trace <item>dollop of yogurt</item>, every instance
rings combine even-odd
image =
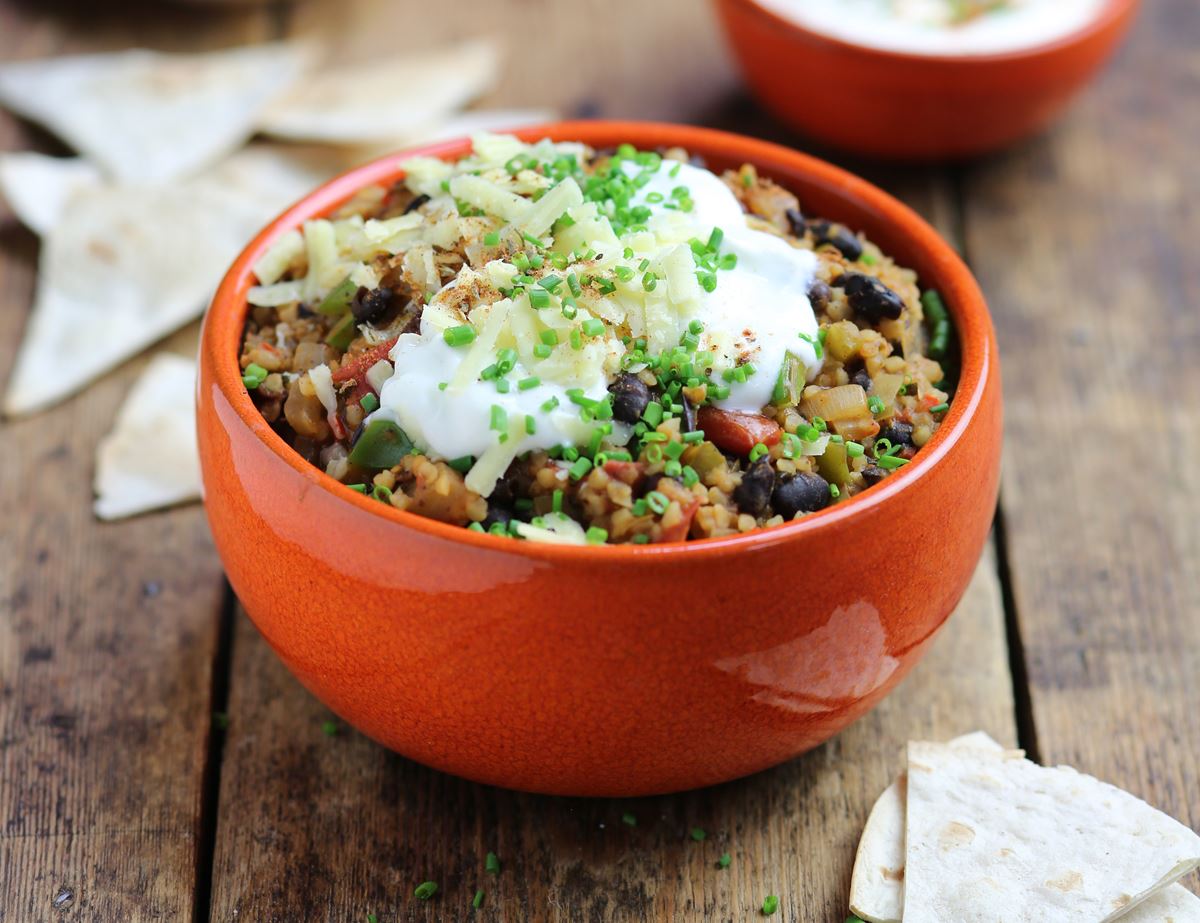
[[[801,25],[853,44],[907,53],[937,55],[977,55],[1005,53],[1052,43],[1083,29],[1100,14],[1107,0],[1015,0],[984,10],[963,23],[953,19],[954,5],[948,0],[760,0],[767,8]]]
[[[639,260],[657,261],[691,239],[709,240],[715,228],[722,230],[721,254],[734,254],[737,265],[717,271],[716,287],[707,292],[698,285],[692,314],[680,321],[698,320],[703,326],[701,348],[712,351],[725,369],[749,363],[757,370],[744,381],[730,381],[730,394],[718,404],[725,408],[757,412],[770,401],[781,369],[789,353],[803,364],[811,377],[822,365],[815,352],[818,324],[807,294],[818,266],[818,256],[770,233],[750,228],[737,197],[719,177],[701,167],[664,161],[634,197],[634,203],[650,208],[652,213],[639,237]],[[402,335],[390,353],[395,372],[381,389],[379,414],[393,418],[422,450],[447,459],[484,455],[503,434],[513,450],[548,449],[560,445],[583,445],[593,436],[594,423],[581,419],[579,398],[602,401],[616,364],[595,362],[590,378],[565,383],[539,379],[538,362],[517,361],[509,377],[512,386],[502,393],[490,379],[451,384],[468,350],[446,343],[443,329],[423,318],[420,333]],[[623,445],[630,433],[618,424],[605,442],[612,446]],[[682,188],[691,204],[690,210],[669,206]],[[609,330],[608,346],[621,343]],[[598,339],[583,348],[600,349]]]

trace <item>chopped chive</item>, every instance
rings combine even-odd
[[[699,482],[699,475],[691,465],[684,465],[681,472],[682,481],[686,487],[691,487]]]
[[[666,512],[670,502],[667,496],[656,490],[648,493],[645,499],[650,509],[656,514],[661,515]]]
[[[501,863],[496,853],[490,851],[486,854],[485,861],[485,867],[486,871],[492,874],[499,874],[501,870]]]
[[[542,309],[550,306],[551,300],[550,292],[542,288],[534,288],[527,291],[531,306],[537,309]]]
[[[581,350],[583,345],[581,335],[579,328],[573,328],[570,333],[569,338],[570,345],[573,350]]]
[[[731,863],[731,855],[728,853],[723,853],[718,860],[717,864],[721,869],[728,868]]]
[[[556,346],[559,342],[559,338],[556,330],[550,329],[540,331],[539,338],[542,343],[549,346]]]
[[[930,413],[943,413],[948,410],[950,405],[946,401],[930,407]]]
[[[571,479],[577,481],[582,479],[592,468],[593,464],[591,460],[585,456],[581,456],[574,461],[569,469],[569,475]]]
[[[476,891],[472,903],[473,908],[478,909],[481,907],[484,901],[485,893],[482,889]]]
[[[366,485],[359,483],[357,484],[353,484],[347,485],[348,488],[357,492],[366,494]]]
[[[495,431],[507,433],[507,413],[503,407],[494,403],[490,410],[490,429]]]
[[[533,435],[536,433],[536,420],[534,416],[530,415],[525,416],[524,426],[526,434]]]
[[[545,413],[548,413],[558,407],[560,403],[558,398],[556,396],[552,396],[540,405],[540,410]]]
[[[534,356],[540,359],[545,359],[550,357],[552,353],[552,346],[543,342],[535,345],[533,349]]]
[[[265,381],[269,373],[265,368],[256,363],[250,363],[243,372],[242,380],[245,387],[249,390],[255,390]]]
[[[865,453],[865,447],[860,443],[852,441],[847,441],[845,444],[847,453],[849,457],[854,458],[862,457]]]
[[[691,839],[697,842],[703,841],[706,837],[706,833],[704,829],[699,827],[693,827],[690,832]]]
[[[453,347],[460,347],[471,343],[475,340],[476,334],[474,328],[470,325],[461,325],[447,328],[443,333],[444,342]]]
[[[603,321],[595,317],[584,320],[581,326],[584,334],[590,337],[597,337],[603,335],[605,328]]]
[[[522,379],[518,382],[518,389],[521,391],[526,391],[538,387],[541,383],[541,379],[537,376],[530,376]]]
[[[657,285],[657,275],[651,272],[647,272],[643,275],[642,284],[643,289],[649,292],[654,291]]]
[[[574,297],[580,297],[582,294],[582,286],[581,286],[577,275],[573,272],[567,274],[567,282],[569,289]]]
[[[568,319],[573,319],[577,316],[578,310],[576,305],[573,300],[569,300],[564,297],[561,312],[564,317]]]
[[[451,460],[447,462],[448,466],[460,473],[465,474],[474,465],[474,456],[467,455]]]
[[[485,246],[494,247],[500,243],[500,235],[498,231],[493,231],[486,234],[483,239]]]
[[[761,458],[769,453],[768,447],[762,443],[757,443],[752,449],[749,455],[749,458],[752,463],[756,462]]]
[[[325,735],[331,737],[336,736],[339,732],[339,726],[336,721],[331,720],[327,720],[322,723],[322,730]]]
[[[553,274],[545,276],[539,280],[538,285],[547,291],[554,292],[563,282],[562,278]]]
[[[509,393],[511,385],[508,379],[504,378],[497,378],[495,385],[497,392],[502,393]]]
[[[887,470],[894,470],[910,463],[908,459],[898,457],[890,455],[884,455],[876,459],[876,465]]]
[[[563,508],[564,492],[560,489],[556,489],[552,495],[552,512],[561,513]]]
[[[376,914],[372,913],[367,913],[366,916],[367,923],[378,923],[378,918]]]
[[[681,438],[684,442],[690,444],[697,444],[703,442],[705,435],[702,430],[684,432]]]
[[[372,393],[366,393],[360,400],[360,406],[367,414],[374,412],[379,406],[378,398]]]
[[[767,916],[772,915],[778,910],[779,902],[778,897],[774,895],[768,895],[764,900],[762,907],[762,913]]]
[[[608,534],[607,530],[602,528],[593,526],[588,528],[585,534],[585,538],[588,544],[603,544],[607,542]]]
[[[637,826],[637,820],[634,814],[627,812],[622,815],[622,822],[626,825],[632,827]]]
[[[423,901],[431,899],[438,892],[438,885],[432,881],[427,881],[417,886],[413,893],[416,898]]]
[[[886,406],[883,400],[877,396],[871,396],[868,400],[868,408],[873,415],[877,415],[883,412]]]

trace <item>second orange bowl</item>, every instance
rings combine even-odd
[[[1140,0],[1111,0],[1089,26],[1061,40],[1009,53],[959,56],[908,54],[847,43],[787,20],[752,0],[714,0],[722,25],[751,90],[775,116],[807,136],[855,154],[902,160],[960,159],[998,150],[1039,131],[1051,122],[1097,73],[1131,27]]]
[[[396,181],[402,156],[386,157],[325,185],[273,222],[239,257],[216,293],[202,336],[198,398],[199,436],[208,518],[232,585],[260,631],[299,680],[343,718],[385,745],[430,766],[483,782],[547,793],[606,796],[660,793],[713,784],[767,768],[822,743],[878,703],[918,660],[964,593],[991,524],[999,470],[1001,403],[994,333],[982,295],[964,264],[922,219],[880,190],[830,165],[791,150],[739,136],[675,125],[579,121],[520,131],[525,139],[580,140],[593,146],[685,147],[719,169],[748,162],[794,191],[809,210],[860,229],[945,296],[961,340],[962,367],[958,394],[944,424],[912,464],[862,495],[788,525],[732,537],[656,546],[574,547],[538,545],[452,527],[371,502],[305,462],[263,421],[242,384],[238,355],[254,261],[283,233],[336,207],[365,185]],[[420,151],[455,158],[470,147],[464,139]]]

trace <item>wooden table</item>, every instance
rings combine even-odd
[[[1199,155],[1200,7],[1192,0],[1150,0],[1133,39],[1104,78],[1053,132],[1011,152],[964,168],[898,169],[848,162],[931,217],[967,255],[990,299],[1002,342],[1007,410],[1005,474],[995,537],[964,602],[928,657],[890,700],[838,738],[804,757],[750,779],[678,796],[619,802],[542,798],[484,788],[420,768],[344,728],[332,737],[322,731],[330,715],[284,671],[232,599],[197,505],[110,526],[92,520],[89,488],[94,448],[145,356],[54,411],[0,427],[0,910],[0,920],[174,920],[318,921],[407,920],[752,920],[767,893],[780,895],[782,921],[842,921],[855,845],[869,806],[896,768],[902,742],[983,728],[1048,763],[1069,762],[1134,792],[1200,828],[1200,277]],[[565,114],[654,117],[731,127],[805,146],[769,121],[740,91],[714,26],[699,0],[349,2],[228,11],[9,1],[0,4],[0,57],[10,59],[139,43],[183,50],[318,32],[358,56],[469,31],[508,37],[508,75],[489,103],[556,106]],[[9,221],[0,227],[0,375],[10,369],[34,283],[35,240]],[[0,146],[55,149],[47,136],[0,115]],[[413,886],[432,878],[443,893],[429,904],[412,899]],[[489,849],[503,858],[498,878],[483,870]],[[488,893],[477,916],[468,907],[477,887]],[[194,329],[168,345],[188,350]],[[687,836],[695,825],[709,832],[702,844]]]

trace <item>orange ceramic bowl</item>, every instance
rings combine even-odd
[[[390,508],[354,492],[301,459],[261,418],[241,382],[238,355],[254,261],[280,236],[307,219],[327,213],[365,185],[397,180],[401,154],[376,161],[327,184],[278,218],[249,245],[223,280],[205,322],[200,355],[198,427],[207,509],[215,542],[235,590],[259,630],[301,682],[340,716],[380,742],[424,764],[479,781],[536,792],[604,796],[661,793],[718,783],[780,763],[830,738],[881,700],[920,657],[963,593],[988,534],[996,497],[1001,433],[1001,402],[994,332],[980,291],[965,265],[922,219],[888,195],[839,169],[789,149],[725,133],[674,125],[579,121],[523,130],[522,137],[579,140],[600,148],[628,141],[642,148],[681,145],[720,169],[749,162],[798,193],[807,210],[857,227],[943,292],[962,341],[961,385],[943,426],[913,462],[871,490],[801,521],[736,537],[655,546],[561,547],[478,534]],[[465,139],[420,150],[451,159],[470,149]]]
[[[719,16],[750,88],[773,114],[803,134],[844,150],[875,157],[908,160],[963,158],[997,150],[1039,131],[1058,115],[1108,59],[1132,23],[1140,0],[1111,0],[1087,27],[1061,40],[1009,53],[953,56],[899,53],[848,43],[804,27],[774,13],[753,0],[715,0]]]

